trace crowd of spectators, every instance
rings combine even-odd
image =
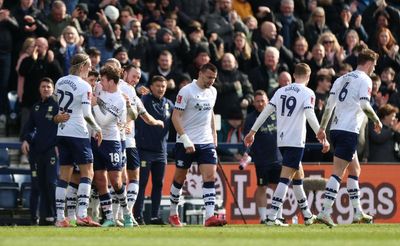
[[[236,120],[242,123],[247,114],[253,110],[254,91],[264,90],[270,98],[278,88],[291,82],[294,65],[300,62],[306,62],[313,69],[309,86],[317,95],[315,111],[321,116],[332,84],[337,77],[355,68],[358,53],[366,46],[379,53],[374,79],[371,103],[389,130],[386,134],[391,140],[382,140],[394,153],[394,160],[398,160],[398,132],[400,128],[396,118],[400,102],[400,57],[398,44],[400,36],[400,4],[393,0],[211,0],[25,0],[14,1],[0,0],[0,121],[4,122],[7,112],[7,92],[17,90],[20,105],[21,125],[25,123],[30,107],[39,99],[38,84],[42,77],[48,77],[56,81],[60,77],[67,74],[72,56],[80,52],[86,52],[92,60],[92,69],[97,70],[108,58],[115,57],[122,65],[133,64],[140,67],[143,75],[137,89],[139,96],[149,92],[147,84],[153,76],[162,75],[168,80],[166,98],[174,101],[178,90],[195,78],[201,65],[211,62],[220,68],[215,86],[219,94],[214,112],[221,115],[225,133],[230,133],[230,126],[236,133],[241,127]],[[378,137],[370,134],[370,126],[366,123],[360,137],[362,160],[385,161],[385,156],[377,155],[376,148],[380,148]],[[222,131],[220,139],[241,142],[242,134],[226,137]],[[316,137],[309,131],[308,142],[317,142]],[[235,152],[233,161],[240,159],[240,154]],[[309,153],[312,162],[313,153]]]

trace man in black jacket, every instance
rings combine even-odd
[[[21,149],[24,154],[29,154],[31,162],[32,184],[34,187],[36,184],[39,190],[40,201],[39,212],[39,225],[49,225],[54,223],[55,215],[55,192],[58,170],[58,157],[56,149],[56,145],[57,123],[66,121],[70,118],[68,114],[58,114],[59,108],[58,103],[53,95],[54,89],[53,81],[49,78],[41,78],[39,83],[40,99],[33,106],[28,120],[23,129],[23,133],[21,137],[23,141]],[[31,210],[32,220],[35,220],[36,210],[36,206],[31,203]]]

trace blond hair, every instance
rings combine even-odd
[[[87,54],[81,53],[77,53],[79,54],[74,55],[71,61],[71,66],[69,72],[69,73],[73,75],[79,75],[79,73],[81,69],[89,60],[89,56]]]

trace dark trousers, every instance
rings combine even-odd
[[[37,223],[38,215],[39,192],[38,178],[37,175],[37,165],[34,159],[35,159],[32,151],[31,151],[28,156],[30,166],[31,174],[31,189],[29,205],[31,220],[32,223],[35,224]]]
[[[56,185],[59,167],[58,160],[54,147],[46,152],[35,155],[35,161],[37,165],[37,176],[39,191],[40,198],[39,209],[39,216],[42,220],[46,218],[54,217],[56,216],[55,201],[55,195]]]
[[[139,192],[135,204],[134,209],[134,213],[135,217],[139,217],[143,218],[144,195],[148,180],[151,172],[152,178],[151,205],[152,203],[151,210],[151,217],[154,218],[159,216],[159,211],[162,193],[162,191],[166,162],[152,161],[154,162],[146,162],[146,165],[140,167]]]
[[[3,114],[7,113],[7,107],[8,103],[7,94],[9,82],[10,73],[11,69],[11,53],[4,52],[0,52],[0,115]]]

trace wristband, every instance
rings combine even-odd
[[[181,136],[180,134],[180,138],[185,148],[192,147],[194,147],[194,145],[190,139],[186,134],[182,134]]]

